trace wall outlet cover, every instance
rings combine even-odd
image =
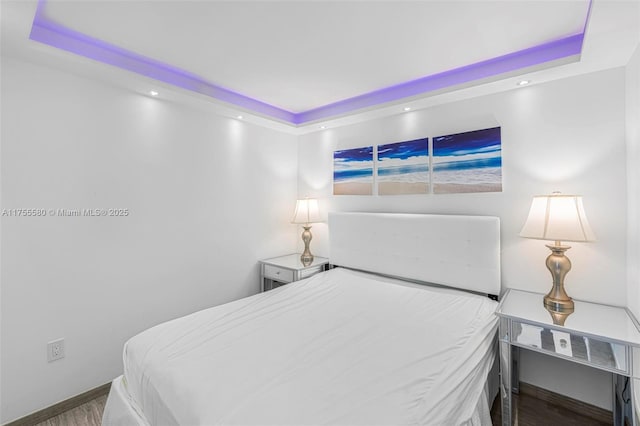
[[[64,339],[62,338],[52,341],[48,342],[47,347],[47,362],[51,362],[65,357],[65,352]]]

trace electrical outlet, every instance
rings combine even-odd
[[[61,338],[47,343],[47,357],[48,363],[65,357],[65,352],[64,339]]]

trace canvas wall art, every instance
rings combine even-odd
[[[334,152],[334,172],[333,195],[372,195],[373,191],[373,146],[335,151]]]
[[[379,145],[377,153],[377,171],[378,195],[423,194],[429,193],[429,165],[428,138],[416,140]]]
[[[502,180],[501,131],[500,127],[485,129],[437,137],[433,138],[433,149],[432,168],[433,190],[435,194],[454,193],[487,192],[502,192]]]

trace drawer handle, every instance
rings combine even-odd
[[[280,273],[280,271],[276,271],[276,275],[279,275]]]

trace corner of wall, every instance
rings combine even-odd
[[[627,245],[627,305],[636,317],[640,317],[640,44],[638,44],[626,67],[625,84],[625,130],[627,165],[627,226],[628,230]]]

